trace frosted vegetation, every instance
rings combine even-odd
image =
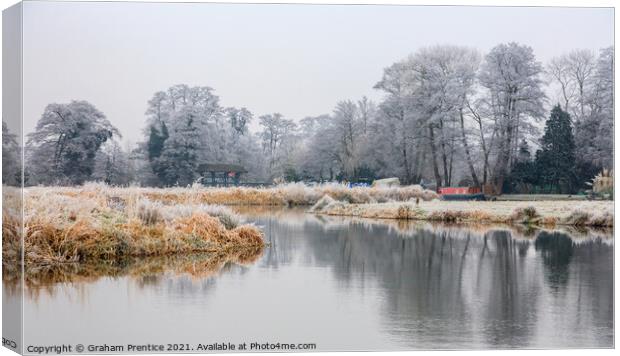
[[[265,183],[282,182],[367,181],[377,178],[398,177],[402,183],[444,186],[491,184],[508,190],[527,193],[533,190],[561,193],[574,193],[588,187],[584,184],[603,168],[613,168],[613,46],[596,53],[581,49],[558,55],[548,63],[539,62],[531,47],[516,43],[497,44],[485,55],[469,47],[446,45],[422,48],[386,67],[374,88],[384,94],[380,103],[364,98],[340,101],[331,112],[320,116],[287,118],[278,113],[252,113],[244,107],[223,107],[215,89],[205,86],[176,85],[157,91],[145,105],[144,139],[135,145],[121,146],[121,134],[94,104],[79,100],[64,104],[52,103],[45,108],[34,132],[28,133],[25,148],[27,185],[79,185],[89,181],[100,181],[121,186],[187,187],[203,179],[199,166],[204,163],[229,163],[242,165],[249,172],[243,176],[243,181]],[[19,149],[15,136],[3,126],[3,183],[15,185],[20,174],[17,160]],[[555,104],[559,106],[553,120],[544,122]],[[250,130],[252,122],[258,123],[259,130]]]
[[[153,202],[139,192],[128,188],[109,189],[104,185],[89,185],[80,189],[66,188],[29,188],[24,193],[24,222],[23,245],[26,263],[42,264],[83,263],[102,261],[118,262],[134,257],[157,256],[194,253],[209,253],[221,259],[226,255],[254,255],[261,252],[264,245],[262,234],[257,227],[242,224],[241,219],[228,208],[200,203],[189,199],[182,204],[165,200]],[[5,194],[3,214],[3,260],[17,262],[21,254],[19,213],[9,207],[18,207],[19,195]]]
[[[440,221],[432,221],[408,219],[381,219],[352,216],[317,214],[309,214],[303,209],[274,209],[267,207],[261,209],[253,208],[237,208],[244,216],[253,217],[267,216],[277,219],[279,223],[294,228],[299,228],[309,223],[321,225],[326,232],[341,229],[346,226],[359,225],[371,231],[378,227],[385,227],[403,237],[412,237],[423,231],[430,231],[434,233],[440,233],[459,238],[478,237],[483,239],[486,234],[493,231],[508,231],[513,240],[535,240],[541,232],[550,233],[561,233],[571,238],[574,243],[584,243],[589,241],[600,240],[606,243],[613,244],[613,229],[602,227],[585,228],[584,226],[578,226],[562,224],[554,225],[541,225],[506,223],[500,223],[458,222],[446,224]],[[508,214],[512,214],[514,210],[514,202],[512,207],[508,209]]]
[[[230,209],[221,205],[297,206],[311,206],[325,196],[329,196],[337,200],[355,204],[391,202],[395,201],[424,200],[429,201],[438,197],[436,193],[416,185],[395,187],[349,187],[343,184],[329,183],[311,186],[300,183],[289,183],[266,188],[240,187],[216,188],[195,184],[188,188],[173,187],[169,188],[120,187],[110,186],[104,183],[88,183],[78,187],[30,187],[26,189],[26,197],[55,195],[65,197],[81,197],[87,200],[105,200],[112,208],[125,209],[129,201],[143,204],[145,208],[162,209],[161,219],[179,217],[197,209],[214,216],[230,215],[229,219],[238,219]],[[140,205],[132,208],[140,209]]]
[[[79,187],[29,187],[24,192],[24,245],[28,262],[53,264],[71,262],[85,262],[99,259],[116,260],[132,257],[164,255],[189,252],[232,253],[249,249],[255,251],[264,245],[262,234],[255,226],[243,225],[243,220],[226,205],[260,205],[275,206],[312,205],[325,196],[352,203],[372,203],[393,201],[426,200],[436,198],[436,194],[416,186],[399,187],[351,188],[338,184],[324,184],[311,187],[300,183],[286,184],[270,188],[209,188],[196,184],[189,188],[160,188],[114,187],[101,183],[89,183]],[[11,208],[19,207],[19,195],[5,194],[3,214],[4,218],[3,229],[4,255],[7,260],[18,259],[20,254],[19,231],[19,211]]]
[[[606,228],[613,227],[613,201],[537,201],[534,205],[530,202],[516,202],[512,201],[490,202],[444,201],[435,200],[430,202],[419,203],[353,204],[334,200],[326,196],[318,202],[310,209],[311,213],[338,216],[349,216],[367,218],[418,220],[454,223],[493,223],[512,224],[532,226],[561,226]]]

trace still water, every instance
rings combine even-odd
[[[138,273],[114,277],[101,276],[29,288],[24,303],[25,345],[71,343],[93,344],[254,342],[316,343],[317,350],[364,350],[613,347],[613,244],[607,234],[520,231],[503,228],[438,226],[319,217],[292,210],[246,211],[246,219],[262,227],[270,245],[254,263],[228,263],[217,273],[201,276],[168,272]]]

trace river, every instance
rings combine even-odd
[[[313,216],[298,210],[248,210],[242,211],[247,220],[261,227],[270,245],[254,260],[243,263],[225,262],[216,272],[201,274],[142,268],[140,273],[98,275],[29,286],[24,299],[25,345],[38,345],[68,343],[119,345],[149,343],[211,344],[216,342],[316,344],[316,350],[361,350],[613,347],[613,242],[608,232],[576,232],[534,231],[503,227],[434,225]],[[4,298],[17,298],[8,288],[4,288]]]

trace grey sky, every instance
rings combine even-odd
[[[365,95],[378,101],[382,95],[371,87],[380,79],[383,68],[421,47],[437,44],[454,44],[471,46],[485,52],[498,43],[515,41],[532,46],[539,60],[545,62],[552,57],[574,48],[599,49],[613,44],[613,9],[558,8],[374,6],[123,3],[58,3],[28,2],[24,9],[24,131],[31,132],[47,103],[83,99],[92,102],[120,129],[125,138],[135,142],[141,139],[146,104],[154,92],[181,83],[214,87],[224,106],[248,107],[256,116],[277,111],[293,119],[330,112],[338,100],[357,99]]]

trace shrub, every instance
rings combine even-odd
[[[328,195],[326,194],[310,208],[310,212],[320,212],[326,207],[335,201],[335,200]]]
[[[400,205],[397,210],[397,218],[400,219],[409,219],[410,211],[411,213],[411,208],[407,205],[402,204],[404,205]]]
[[[239,226],[241,222],[241,218],[229,208],[224,206],[216,205],[200,205],[197,209],[211,216],[216,217],[224,225],[226,229],[231,230]]]
[[[577,209],[578,210],[573,210],[569,216],[565,218],[565,223],[569,225],[576,226],[584,226],[588,225],[590,220],[591,216],[590,214],[584,211]]]
[[[526,224],[531,224],[535,223],[539,221],[541,217],[534,206],[528,206],[526,207],[519,207],[514,210],[511,216],[511,220],[514,221]]]
[[[596,214],[592,216],[589,222],[589,226],[596,227],[613,227],[614,223],[614,215],[608,212],[601,212],[603,213]]]
[[[160,210],[161,208],[161,204],[152,202],[147,200],[143,200],[140,204],[139,203],[137,216],[142,222],[144,224],[148,226],[155,225],[163,220],[162,214]]]

